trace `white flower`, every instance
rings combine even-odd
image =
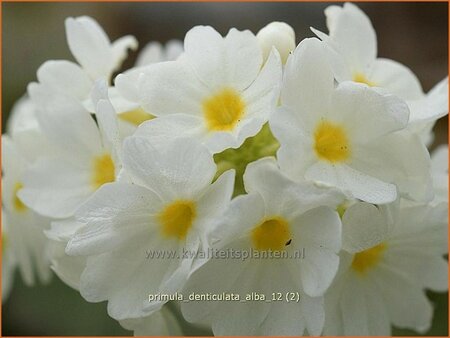
[[[381,93],[364,85],[348,81],[341,83],[335,88],[333,75],[327,57],[326,46],[317,39],[307,39],[302,41],[287,61],[281,95],[281,108],[271,116],[270,125],[275,137],[279,140],[281,146],[277,154],[281,169],[295,180],[307,179],[322,182],[351,192],[353,197],[372,203],[385,203],[395,200],[398,188],[401,194],[414,199],[430,199],[431,189],[431,179],[429,175],[430,162],[428,153],[418,136],[401,131],[406,127],[408,120],[408,109],[405,103],[394,96]]]
[[[184,336],[180,326],[179,322],[171,310],[165,305],[158,311],[149,316],[141,318],[133,319],[128,319],[120,321],[121,326],[128,330],[132,330],[135,337],[136,336]]]
[[[258,32],[256,36],[263,50],[264,55],[264,59],[267,59],[273,47],[275,47],[280,54],[281,60],[283,64],[285,64],[290,53],[294,50],[296,46],[295,39],[295,32],[291,26],[284,22],[279,22],[275,21],[270,23],[264,27]]]
[[[425,125],[433,126],[434,121],[448,113],[448,78],[442,80],[440,87],[447,86],[447,89],[430,91],[425,97],[419,81],[411,70],[398,62],[384,58],[377,58],[377,46],[376,33],[368,17],[356,6],[350,3],[345,3],[342,7],[334,5],[327,7],[325,11],[329,36],[313,28],[313,32],[332,48],[333,69],[338,82],[350,80],[385,89],[389,93],[398,96],[406,101],[410,109],[410,123],[413,130]],[[428,134],[423,134],[425,141]]]
[[[23,188],[19,193],[21,200],[28,206],[42,215],[55,218],[66,218],[72,216],[75,210],[96,190],[104,183],[114,181],[120,169],[120,142],[117,129],[116,113],[107,99],[97,97],[101,95],[106,96],[106,85],[99,82],[96,90],[103,94],[96,94],[96,113],[98,125],[77,99],[61,92],[57,92],[42,84],[30,84],[29,93],[36,105],[38,121],[45,136],[54,146],[56,150],[41,157],[33,164],[23,177]]]
[[[302,335],[306,329],[310,335],[317,335],[321,333],[324,317],[321,296],[329,286],[337,270],[339,261],[337,255],[341,245],[341,224],[338,214],[328,206],[336,207],[342,200],[343,196],[334,189],[317,187],[310,183],[294,183],[280,172],[273,158],[265,158],[248,165],[244,178],[245,185],[248,195],[242,195],[235,198],[212,236],[218,240],[215,248],[226,253],[232,250],[240,255],[223,259],[219,256],[210,260],[192,275],[183,293],[186,298],[191,294],[237,294],[244,300],[247,294],[257,293],[265,295],[268,300],[272,300],[272,293],[281,293],[284,298],[287,292],[300,294],[300,302],[273,301],[269,303],[264,301],[195,301],[181,303],[182,312],[187,321],[194,322],[205,320],[211,322],[214,335]],[[250,254],[253,250],[261,254],[272,252],[287,255],[279,259],[272,257],[259,258],[254,256],[242,259],[243,255]]]
[[[380,208],[364,203],[356,203],[347,210],[343,217],[343,249],[339,271],[335,280],[325,296],[326,319],[324,335],[378,335],[387,336],[391,335],[391,325],[401,328],[410,328],[423,333],[430,327],[433,309],[425,294],[424,289],[439,291],[446,291],[448,286],[447,261],[442,257],[447,251],[447,205],[443,203],[437,206],[404,206],[397,202],[387,207]]]
[[[149,300],[149,294],[173,294],[181,289],[191,270],[194,256],[183,257],[182,250],[208,250],[207,233],[227,206],[232,194],[234,179],[234,171],[228,171],[211,184],[216,168],[211,155],[203,146],[189,139],[180,139],[162,149],[157,149],[144,138],[131,137],[124,142],[124,167],[133,183],[120,182],[104,185],[76,212],[76,220],[87,225],[76,233],[67,246],[66,252],[71,255],[89,255],[86,268],[81,276],[80,289],[81,295],[87,300],[93,302],[108,300],[108,313],[115,319],[137,318],[156,311],[164,304],[163,300]],[[177,253],[178,257],[149,258],[148,254],[161,251]]]
[[[209,26],[196,26],[187,33],[184,43],[185,52],[177,61],[152,64],[139,78],[139,97],[141,105],[146,111],[159,118],[143,123],[138,129],[137,135],[148,137],[156,145],[168,139],[185,136],[194,137],[202,142],[214,153],[230,148],[238,148],[245,139],[256,134],[267,120],[277,101],[281,76],[281,64],[278,52],[273,51],[263,67],[263,54],[256,37],[250,32],[231,29],[225,38]],[[120,74],[116,81],[119,86]]]

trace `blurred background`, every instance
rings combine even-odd
[[[182,39],[187,31],[194,25],[211,25],[224,35],[232,27],[257,31],[271,21],[285,21],[295,29],[298,43],[302,38],[314,36],[308,28],[312,26],[327,33],[323,10],[332,3],[101,3],[90,2],[86,3],[2,3],[3,14],[2,27],[2,123],[3,129],[13,103],[25,93],[27,84],[36,80],[36,69],[48,59],[73,59],[65,42],[64,19],[69,16],[89,15],[97,20],[112,40],[127,34],[132,34],[138,38],[141,48],[148,42],[156,40],[162,42],[172,39]],[[448,3],[386,3],[358,3],[372,21],[378,36],[378,55],[399,61],[410,68],[418,77],[426,91],[448,74]],[[45,286],[40,285],[30,288],[24,286],[19,275],[15,275],[15,284],[9,298],[2,306],[2,335],[131,335],[130,331],[123,330],[118,323],[107,316],[105,303],[93,304],[85,302],[77,292],[66,286],[54,276],[51,283]],[[427,335],[448,336],[448,294],[428,293],[435,307],[433,325]],[[448,118],[442,118],[435,127],[436,137],[432,148],[448,141]],[[133,52],[124,65],[124,69],[133,65],[138,52]],[[416,335],[412,331],[395,329],[394,335]],[[200,334],[205,332],[195,331],[185,324],[185,334]]]

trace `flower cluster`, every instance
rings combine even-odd
[[[376,35],[367,15],[350,3],[325,9],[329,34],[312,29],[316,37],[303,39],[296,47],[294,30],[286,23],[272,22],[256,34],[232,28],[225,37],[209,26],[197,26],[188,31],[183,42],[171,41],[164,46],[154,42],[144,48],[134,67],[113,77],[130,49],[137,49],[135,37],[127,36],[111,42],[100,26],[88,16],[66,19],[67,43],[77,63],[61,59],[46,62],[37,70],[37,82],[28,85],[28,93],[15,105],[2,141],[3,183],[2,243],[3,261],[3,300],[8,294],[12,273],[17,266],[26,284],[33,285],[36,276],[45,283],[51,275],[50,269],[89,302],[108,301],[108,314],[137,335],[182,334],[177,318],[180,313],[189,322],[210,327],[215,335],[390,335],[392,325],[424,332],[430,327],[433,310],[424,290],[447,291],[447,212],[448,206],[447,145],[430,154],[427,148],[433,139],[432,128],[436,120],[448,113],[448,78],[425,95],[416,76],[402,63],[377,57]],[[244,253],[271,253],[270,257],[247,255],[245,259],[209,257],[210,250]],[[149,296],[178,294],[199,296],[165,305],[170,298]],[[223,294],[243,299],[256,293],[259,300],[225,301]]]

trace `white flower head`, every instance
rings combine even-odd
[[[343,248],[339,270],[335,280],[325,296],[326,319],[324,331],[324,335],[372,335],[387,336],[391,335],[391,325],[401,328],[408,328],[423,333],[430,327],[433,309],[423,290],[446,291],[448,287],[448,262],[442,257],[447,251],[447,211],[448,207],[445,203],[435,206],[406,206],[399,202],[380,208],[361,202],[349,207],[343,217]]]
[[[37,117],[43,133],[57,150],[39,158],[30,168],[24,176],[23,183],[24,188],[18,194],[26,205],[43,215],[56,218],[64,218],[72,216],[76,209],[96,190],[104,183],[114,181],[121,167],[120,154],[120,142],[117,129],[116,114],[106,97],[100,100],[99,96],[105,95],[106,85],[99,81],[94,90],[94,98],[98,125],[78,100],[61,92],[56,92],[42,84],[30,84],[29,89],[30,95],[38,108]]]
[[[235,172],[229,170],[211,184],[216,168],[211,155],[205,147],[190,139],[181,139],[163,148],[155,148],[148,140],[133,136],[124,142],[124,167],[133,183],[117,182],[102,186],[76,213],[76,219],[86,225],[73,236],[65,251],[71,255],[88,255],[87,266],[81,277],[80,292],[85,299],[92,302],[108,300],[108,312],[115,319],[137,318],[156,311],[164,304],[164,300],[149,300],[149,294],[171,294],[180,290],[191,271],[194,255],[184,257],[181,252],[186,249],[195,252],[201,249],[207,250],[209,245],[207,235],[217,219],[227,207],[232,193]],[[161,251],[172,252],[177,255],[152,258],[148,255]]]
[[[290,53],[294,50],[296,46],[295,39],[295,33],[292,27],[286,23],[282,22],[275,21],[270,23],[261,29],[256,35],[264,53],[264,57],[266,60],[274,46],[280,54],[281,60],[283,64],[285,64]]]
[[[152,140],[153,144],[158,144],[168,139],[184,136],[194,137],[207,146],[212,152],[216,153],[228,148],[237,148],[249,137],[254,135],[261,129],[277,102],[281,77],[281,64],[278,52],[274,50],[263,66],[263,54],[257,38],[249,31],[239,31],[233,28],[224,38],[210,26],[198,26],[191,29],[186,35],[184,42],[185,51],[177,61],[154,64],[147,68],[139,77],[139,97],[141,105],[146,111],[158,117],[141,125],[136,134]],[[120,75],[116,80],[120,82]]]
[[[431,192],[431,179],[429,175],[429,155],[419,137],[402,131],[407,125],[409,112],[406,104],[395,96],[381,93],[364,85],[348,81],[341,83],[335,87],[333,74],[327,56],[327,47],[317,39],[307,39],[302,41],[287,61],[281,95],[281,107],[271,118],[270,123],[271,129],[281,145],[277,155],[281,168],[292,178],[297,180],[308,179],[334,186],[349,192],[356,198],[372,203],[386,203],[397,199],[397,187],[400,193],[413,199],[429,199]]]
[[[323,309],[321,296],[329,286],[338,268],[338,254],[341,244],[341,224],[338,214],[332,209],[343,200],[343,195],[336,190],[328,188],[318,188],[312,183],[294,183],[280,172],[273,158],[264,158],[249,165],[244,176],[245,187],[248,193],[235,198],[212,236],[218,241],[215,248],[226,252],[235,251],[238,255],[224,259],[218,256],[210,260],[192,275],[184,291],[184,295],[197,294],[236,294],[245,299],[246,295],[254,293],[263,294],[271,300],[272,293],[284,295],[288,292],[299,293],[301,298],[300,302],[230,301],[200,301],[181,303],[183,316],[190,322],[206,321],[211,323],[214,335],[302,335],[306,329],[312,335],[320,334],[323,324]],[[281,259],[249,256],[242,258],[253,251],[260,253],[276,252],[288,256]],[[304,251],[305,255],[298,255]]]

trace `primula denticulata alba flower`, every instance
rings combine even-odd
[[[357,203],[347,209],[343,218],[343,248],[339,270],[337,277],[325,296],[326,320],[324,335],[391,335],[391,324],[403,328],[410,328],[422,333],[430,328],[432,315],[432,306],[426,297],[424,289],[444,292],[448,288],[447,261],[442,257],[447,251],[447,224],[448,202],[432,207],[426,205],[412,206],[403,206],[401,202],[390,205],[379,210],[372,205],[365,203]]]
[[[425,333],[431,326],[433,307],[425,292],[444,292],[448,290],[447,233],[448,189],[448,144],[430,147],[435,121],[448,113],[448,78],[443,79],[426,94],[411,69],[395,61],[377,57],[377,37],[369,19],[356,5],[328,6],[325,11],[328,35],[312,28],[317,37],[304,39],[297,45],[295,30],[288,23],[273,21],[256,32],[231,28],[224,37],[211,26],[194,26],[182,40],[150,41],[140,52],[133,67],[121,69],[129,50],[137,50],[137,40],[129,34],[112,42],[94,19],[84,16],[65,19],[67,44],[76,62],[65,60],[47,60],[37,71],[37,82],[29,83],[26,94],[13,107],[2,140],[2,294],[4,302],[14,285],[14,275],[17,270],[26,285],[49,281],[52,272],[89,302],[107,302],[107,313],[135,335],[183,335],[188,324],[191,331],[219,335],[391,335],[393,326]]]
[[[448,77],[443,80],[425,96],[419,81],[413,72],[407,67],[396,61],[384,58],[377,58],[377,44],[376,33],[368,17],[357,7],[349,2],[341,6],[329,6],[325,11],[327,26],[329,30],[329,36],[313,28],[312,29],[315,34],[330,46],[333,52],[331,56],[334,74],[338,82],[349,80],[367,85],[371,87],[379,87],[390,93],[395,95],[406,101],[410,109],[409,127],[419,133],[423,140],[430,144],[432,139],[431,129],[437,119],[448,113]]]
[[[212,259],[195,273],[188,283],[186,293],[240,294],[245,300],[245,295],[254,292],[268,295],[281,294],[295,290],[301,293],[301,303],[231,302],[196,302],[182,303],[182,311],[188,321],[196,321],[206,319],[211,322],[214,334],[219,335],[229,334],[252,335],[289,335],[302,334],[306,328],[310,334],[317,335],[322,331],[324,317],[321,297],[330,284],[337,270],[339,260],[337,256],[341,245],[341,226],[338,213],[332,209],[342,202],[344,196],[334,189],[316,187],[311,183],[294,183],[283,175],[279,170],[274,159],[267,157],[249,165],[244,176],[245,187],[248,194],[240,196],[234,199],[213,236],[220,239],[218,250],[227,250],[232,249],[243,254],[252,250],[264,252],[285,252],[288,258],[280,259],[265,259],[251,258],[247,260],[232,258],[226,260]],[[305,254],[304,259],[292,259],[303,250]]]
[[[184,52],[176,61],[159,63],[149,66],[138,78],[140,104],[147,112],[159,118],[145,122],[138,128],[137,135],[150,139],[154,144],[165,143],[169,139],[181,137],[192,137],[197,139],[208,147],[212,152],[217,153],[229,148],[237,148],[249,137],[255,135],[267,121],[277,102],[281,73],[281,63],[279,54],[274,48],[266,61],[263,65],[263,52],[254,34],[249,31],[239,31],[232,28],[225,38],[209,26],[196,26],[188,32],[184,41]],[[116,80],[118,86],[128,88],[132,86],[129,82],[135,81],[135,76],[120,75]]]
[[[398,194],[415,199],[427,199],[431,193],[430,160],[427,150],[418,136],[404,131],[410,114],[407,105],[396,96],[381,93],[364,85],[349,81],[343,82],[336,87],[327,54],[327,47],[317,39],[304,39],[287,61],[281,93],[281,106],[271,118],[270,125],[275,136],[280,142],[281,146],[277,154],[281,168],[291,177],[298,180],[306,179],[322,182],[347,191],[357,198],[370,203],[386,203],[395,200]]]
[[[194,257],[182,258],[182,250],[207,250],[209,246],[207,235],[226,208],[232,194],[234,179],[234,171],[228,171],[211,184],[216,171],[216,166],[209,151],[198,143],[189,139],[181,139],[169,146],[161,149],[154,148],[148,140],[138,137],[132,137],[125,140],[123,165],[132,183],[118,182],[104,185],[76,212],[76,220],[87,225],[80,229],[69,242],[66,250],[69,255],[89,255],[86,268],[81,277],[80,292],[88,301],[99,301],[108,300],[108,312],[113,318],[122,319],[139,317],[159,309],[164,302],[148,301],[148,295],[160,293],[170,294],[181,290],[190,273]],[[181,258],[148,259],[145,252],[158,250],[175,251]]]

